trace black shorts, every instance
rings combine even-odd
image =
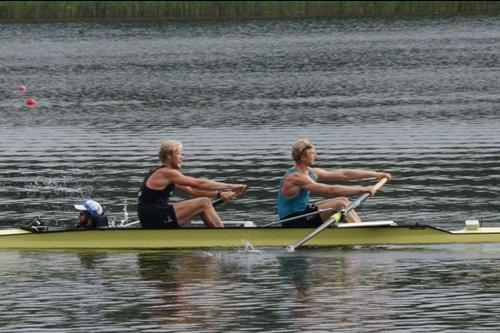
[[[138,209],[138,214],[140,222],[142,228],[152,229],[165,228],[177,228],[178,226],[177,220],[174,208],[171,204],[164,208],[152,205],[143,204],[139,204]]]
[[[299,218],[286,222],[282,223],[282,227],[293,228],[316,228],[320,226],[323,222],[321,218],[319,212],[318,214],[310,215],[305,217]],[[312,205],[307,207],[304,211],[294,213],[289,215],[282,219],[283,220],[313,212],[317,212],[318,208]]]

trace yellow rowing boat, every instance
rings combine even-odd
[[[176,249],[217,248],[238,248],[248,244],[257,247],[284,247],[311,233],[312,228],[274,228],[234,226],[221,229],[197,228],[157,229],[126,228],[120,227],[95,230],[63,230],[49,227],[39,232],[25,228],[10,228],[0,229],[0,248],[7,249]],[[305,242],[304,247],[328,247],[354,245],[449,244],[456,243],[500,243],[500,227],[481,227],[477,221],[467,221],[464,228],[453,231],[427,225],[398,225],[391,221],[337,224],[324,230],[319,234]]]

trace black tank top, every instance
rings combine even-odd
[[[175,187],[175,184],[169,184],[165,189],[159,190],[155,190],[148,188],[146,184],[150,176],[156,171],[161,168],[166,166],[159,166],[148,173],[145,177],[141,185],[139,190],[138,197],[139,205],[152,205],[156,206],[160,208],[164,208],[168,207],[169,200],[172,193]]]

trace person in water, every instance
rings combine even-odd
[[[186,224],[198,215],[208,227],[224,227],[223,223],[214,208],[210,198],[220,198],[225,201],[230,201],[246,192],[246,184],[232,184],[197,178],[184,175],[181,171],[183,157],[182,142],[172,140],[161,143],[159,151],[159,157],[161,165],[150,171],[144,178],[138,194],[138,215],[142,228],[175,228]],[[180,190],[196,198],[171,203],[170,198],[174,189]]]
[[[392,177],[390,173],[350,169],[343,169],[328,171],[314,166],[317,156],[315,148],[307,139],[300,139],[292,145],[292,155],[295,165],[287,171],[280,181],[277,196],[277,209],[280,220],[290,219],[297,216],[297,218],[281,224],[287,227],[318,227],[332,215],[331,210],[345,208],[351,203],[346,197],[365,193],[376,194],[372,186],[349,186],[324,184],[323,181],[348,180],[358,180],[368,178],[382,179],[386,177],[389,181]],[[313,204],[309,204],[311,193],[333,197]],[[347,222],[360,222],[360,218],[355,211],[351,210],[345,217]],[[299,218],[298,216],[326,209],[330,211],[314,214]]]
[[[82,204],[76,205],[73,206],[78,210],[79,210],[78,223],[77,227],[84,228],[91,228],[104,227],[108,225],[108,220],[101,205],[97,202],[89,199]]]

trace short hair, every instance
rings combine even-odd
[[[169,140],[164,142],[160,145],[159,153],[158,155],[161,162],[165,162],[168,156],[175,152],[181,151],[182,147],[182,143],[178,141],[174,140]]]
[[[308,149],[313,148],[313,146],[308,139],[303,138],[295,142],[292,146],[292,159],[295,161],[299,161],[304,152]]]

